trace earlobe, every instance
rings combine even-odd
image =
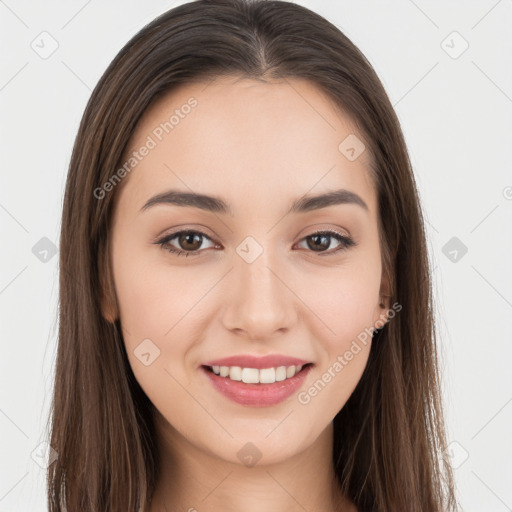
[[[388,311],[389,295],[381,294],[379,302],[378,307],[376,305],[373,326],[376,332],[380,331],[387,324],[389,320],[388,315]]]
[[[103,317],[110,323],[115,323],[118,317],[117,304],[115,298],[115,292],[113,289],[109,278],[106,278],[107,283],[103,282],[102,281],[100,294],[101,298],[101,309]]]
[[[380,296],[380,300],[379,307],[382,309],[389,309],[390,295],[386,295],[382,294]]]
[[[379,329],[383,327],[389,320],[388,315],[388,311],[390,308],[390,298],[391,298],[389,282],[387,276],[384,276],[381,282],[381,286],[380,290],[378,307],[376,307],[375,312],[374,327]]]
[[[388,310],[390,307],[391,289],[389,277],[387,273],[385,273],[381,281],[380,293],[380,297],[379,308]]]
[[[100,285],[100,304],[102,315],[108,323],[115,323],[118,317],[118,311],[117,302],[114,285],[112,279],[112,274],[109,262],[109,256],[108,245],[107,243],[104,250],[100,252],[99,263]]]
[[[102,297],[102,303],[101,308],[103,317],[110,323],[114,324],[118,317],[117,311],[110,298],[106,297]]]

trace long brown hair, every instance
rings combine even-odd
[[[390,302],[402,305],[401,312],[374,335],[367,367],[352,396],[334,419],[333,461],[339,486],[361,511],[435,512],[456,509],[452,472],[447,458],[440,392],[430,266],[420,202],[402,131],[390,101],[372,66],[352,42],[331,23],[305,7],[277,0],[198,0],[170,9],[139,31],[120,51],[98,82],[86,107],[73,148],[65,192],[60,243],[60,280],[58,349],[49,443],[59,456],[48,468],[48,500],[50,512],[137,511],[148,508],[156,484],[159,458],[152,416],[153,406],[132,373],[123,344],[119,320],[107,321],[102,315],[102,304],[116,301],[108,255],[109,223],[118,188],[100,197],[96,191],[118,170],[129,139],[143,113],[155,99],[181,84],[232,74],[254,79],[298,77],[310,80],[332,100],[334,106],[353,118],[365,139],[372,156],[371,174],[378,197],[383,272],[390,281]]]

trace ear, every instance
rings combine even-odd
[[[383,275],[381,282],[379,302],[379,307],[386,310],[390,308],[391,296],[391,289],[389,275],[388,277],[387,273]]]
[[[374,312],[373,325],[387,323],[388,319],[388,315],[387,312],[390,308],[391,298],[391,291],[390,280],[388,274],[384,273],[381,280],[381,284],[376,306]]]
[[[117,300],[113,278],[112,268],[110,262],[110,253],[108,239],[104,246],[103,250],[99,250],[99,258],[100,294],[100,304],[102,315],[109,323],[115,323],[119,315]]]

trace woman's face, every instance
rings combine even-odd
[[[186,84],[158,100],[143,116],[130,142],[121,184],[103,186],[106,194],[119,187],[112,222],[111,262],[126,350],[135,377],[166,423],[170,437],[183,437],[195,447],[226,461],[245,463],[245,454],[261,457],[261,463],[273,463],[308,448],[328,426],[354,390],[367,362],[371,338],[363,335],[381,318],[384,311],[380,306],[381,269],[376,194],[369,176],[369,155],[351,121],[336,113],[331,103],[309,82],[296,79],[266,83],[229,77],[206,83]],[[236,357],[226,365],[230,376],[214,375],[205,365],[227,357]],[[309,363],[295,377],[282,380],[294,363],[286,357]],[[267,356],[278,357],[261,363],[235,360],[240,356]],[[310,199],[341,190],[336,200]],[[243,382],[256,378],[278,380],[274,383]],[[118,313],[105,309],[107,319]]]

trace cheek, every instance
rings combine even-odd
[[[177,320],[178,313],[169,308],[169,302],[168,297],[173,288],[171,283],[166,283],[160,271],[136,245],[130,243],[130,238],[125,234],[121,233],[113,245],[113,273],[126,352],[135,375],[144,388],[145,380],[155,373],[155,369],[161,368],[164,354],[165,334]]]
[[[113,253],[114,279],[125,346],[134,373],[146,392],[155,384],[163,382],[172,387],[174,380],[169,378],[169,373],[176,377],[182,385],[187,385],[191,376],[187,369],[190,348],[201,338],[202,327],[207,320],[211,310],[211,303],[205,295],[214,286],[219,277],[206,270],[202,273],[184,265],[180,268],[168,266],[159,249],[150,252],[127,246],[123,249],[119,244]],[[151,360],[150,367],[151,371],[143,364]]]
[[[324,417],[326,421],[331,421],[344,406],[360,380],[367,363],[371,345],[371,338],[366,342],[355,341],[349,344],[341,350],[331,356],[325,365],[320,365],[297,396],[297,401],[305,412],[313,416],[318,415]]]
[[[378,280],[369,274],[360,274],[352,277],[346,274],[336,285],[330,284],[329,292],[310,294],[308,298],[312,310],[319,312],[318,317],[311,315],[309,329],[316,333],[315,340],[318,345],[317,353],[319,357],[315,370],[310,375],[304,387],[297,396],[297,401],[310,415],[317,415],[329,421],[342,409],[360,380],[366,366],[371,348],[373,317],[375,309],[375,302],[378,298]]]
[[[361,332],[373,325],[375,313],[379,300],[380,276],[380,268],[368,262],[368,265],[347,266],[336,271],[331,270],[319,272],[313,278],[304,283],[298,294],[302,297],[308,309],[311,313],[306,316],[310,322],[310,329],[314,326],[319,340],[323,340],[329,353],[333,350],[344,350],[346,345]]]
[[[167,265],[167,252],[158,246],[151,246],[149,242],[140,243],[148,234],[142,231],[130,233],[126,226],[122,226],[114,242],[113,258],[114,280],[119,306],[122,324],[132,337],[163,337],[186,313],[199,298],[201,290],[193,270],[187,270],[187,266],[175,266]],[[169,261],[173,258],[169,254]]]
[[[168,290],[157,277],[155,269],[147,268],[141,265],[132,265],[132,261],[118,260],[114,272],[116,289],[120,311],[121,323],[132,336],[150,337],[162,334],[161,330],[165,328],[164,323],[165,318],[162,304],[166,305]],[[167,323],[171,322],[174,315],[167,310]]]
[[[194,301],[189,292],[183,293],[187,288],[181,280],[179,272],[165,272],[157,265],[140,263],[144,261],[134,250],[128,258],[119,258],[114,272],[124,343],[130,365],[137,381],[151,401],[160,409],[169,407],[169,397],[172,397],[173,410],[184,406],[190,398],[182,391],[190,384],[190,376],[185,370],[183,362],[189,349],[190,337],[185,335],[188,318],[187,312],[191,307]]]
[[[367,363],[371,346],[375,309],[379,299],[380,277],[379,267],[367,261],[368,265],[342,269],[333,276],[332,272],[322,278],[321,274],[317,275],[314,288],[309,287],[301,292],[307,299],[307,307],[315,314],[309,314],[304,317],[308,323],[306,329],[315,333],[315,340],[318,345],[317,353],[320,358],[314,373],[313,371],[304,388],[297,397],[297,401],[313,414],[320,414],[332,419],[345,404],[361,378]]]

